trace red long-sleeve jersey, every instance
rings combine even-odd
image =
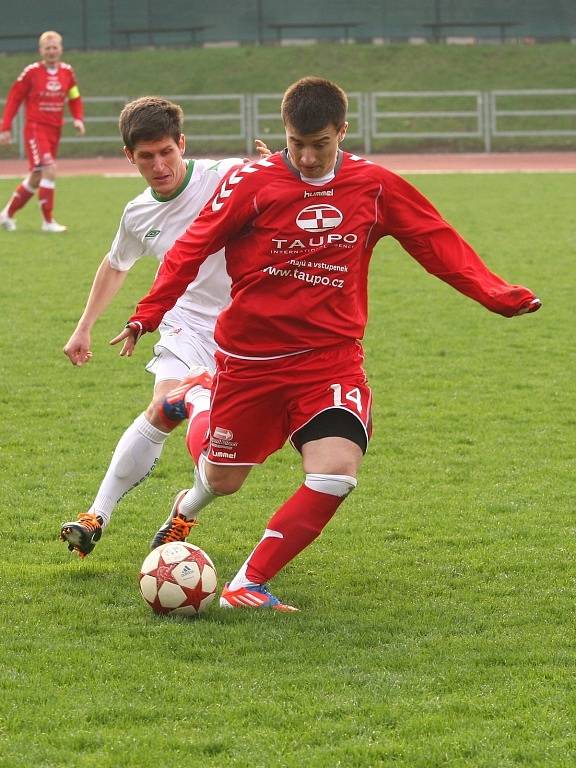
[[[284,152],[232,171],[196,220],[167,253],[149,294],[141,300],[129,322],[139,323],[144,331],[155,330],[164,315],[194,278],[202,261],[210,254],[225,246],[227,268],[232,280],[231,302],[218,318],[215,336],[220,349],[238,357],[275,357],[333,345],[345,340],[362,338],[367,320],[367,279],[369,263],[375,243],[387,234],[393,236],[425,269],[493,311],[509,317],[527,308],[536,297],[527,288],[511,285],[492,272],[422,194],[401,177],[373,163],[348,153],[339,152],[334,178],[321,186],[304,183]]]
[[[74,119],[83,120],[84,113],[82,100],[79,93],[74,72],[71,66],[61,62],[53,68],[48,69],[42,62],[37,62],[25,68],[10,89],[4,110],[1,131],[9,131],[14,118],[21,104],[25,102],[26,119],[27,123],[37,123],[58,127],[62,125],[64,105],[68,101],[69,110]]]

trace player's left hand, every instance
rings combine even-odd
[[[528,302],[516,312],[516,316],[525,315],[523,314],[532,313],[539,310],[542,305],[540,299],[534,298]]]
[[[142,333],[142,330],[140,325],[136,323],[128,323],[121,333],[109,341],[110,345],[115,345],[121,342],[124,342],[119,354],[122,356],[132,356],[136,345]]]
[[[83,121],[78,119],[74,119],[73,122],[74,127],[79,136],[84,136],[86,132],[84,123]]]
[[[260,158],[265,158],[271,155],[272,151],[268,147],[265,142],[259,139],[255,139],[255,144],[256,150]]]

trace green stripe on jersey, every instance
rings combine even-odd
[[[192,174],[194,166],[194,160],[189,160],[187,163],[187,168],[186,173],[182,182],[179,187],[175,190],[173,194],[167,197],[156,194],[152,188],[151,193],[154,198],[159,202],[167,202],[175,198],[182,193],[188,184]]]

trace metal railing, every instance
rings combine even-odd
[[[388,92],[369,93],[367,103],[367,111],[370,121],[370,130],[365,133],[365,152],[370,153],[374,139],[451,139],[458,138],[475,139],[483,142],[486,150],[486,95],[478,91]],[[410,108],[401,108],[404,103]]]
[[[576,148],[576,89],[551,89],[547,90],[431,91],[349,93],[347,145],[368,154],[374,151],[393,151],[401,144],[404,152],[407,146],[414,145],[421,151],[432,143],[437,151],[439,144],[453,148],[454,143],[464,140],[467,150],[473,148],[491,152],[495,141],[513,141],[524,149],[529,148],[531,139],[575,138],[568,148]],[[281,94],[219,94],[215,95],[176,95],[167,97],[183,105],[186,117],[186,132],[193,148],[197,145],[213,147],[215,152],[253,154],[254,137],[269,141],[272,148],[285,141],[280,112]],[[67,127],[61,143],[82,145],[88,154],[100,145],[119,142],[117,123],[119,113],[129,96],[85,98],[87,135],[77,138]],[[20,117],[14,128],[20,156],[23,156],[23,121]]]
[[[576,89],[552,89],[548,90],[502,90],[492,91],[489,95],[489,108],[490,124],[487,132],[491,138],[506,137],[567,137],[576,136]],[[486,150],[490,152],[490,144]],[[522,127],[517,127],[520,121]]]

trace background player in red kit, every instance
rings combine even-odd
[[[63,52],[61,35],[53,31],[46,31],[39,37],[39,50],[42,60],[26,67],[12,86],[8,94],[0,130],[0,143],[9,143],[11,139],[11,124],[21,104],[25,104],[26,115],[24,133],[30,173],[18,186],[7,204],[0,213],[0,226],[9,231],[16,230],[15,214],[37,191],[43,219],[42,230],[51,233],[65,232],[66,228],[53,220],[56,171],[55,163],[62,130],[64,105],[67,100],[76,131],[82,136],[85,132],[83,117],[83,106],[72,67],[60,61]]]
[[[196,469],[194,488],[178,494],[170,515],[153,540],[152,546],[187,536],[200,510],[215,497],[232,493],[239,489],[252,468],[289,440],[302,454],[305,483],[271,516],[263,536],[233,580],[224,587],[219,603],[224,607],[268,607],[286,611],[297,610],[273,597],[265,583],[319,535],[347,495],[357,486],[356,478],[370,435],[371,394],[364,374],[361,342],[367,319],[367,272],[373,248],[380,238],[391,234],[428,271],[492,311],[508,317],[538,310],[540,302],[529,289],[508,283],[490,271],[474,251],[413,186],[392,172],[338,148],[346,133],[347,96],[336,84],[317,78],[303,78],[288,89],[281,104],[288,149],[231,172],[208,205],[166,255],[153,286],[114,343],[125,340],[121,354],[130,356],[141,332],[154,330],[210,253],[225,245],[227,268],[232,280],[231,302],[221,314],[216,324],[217,368],[212,391],[209,441]]]

